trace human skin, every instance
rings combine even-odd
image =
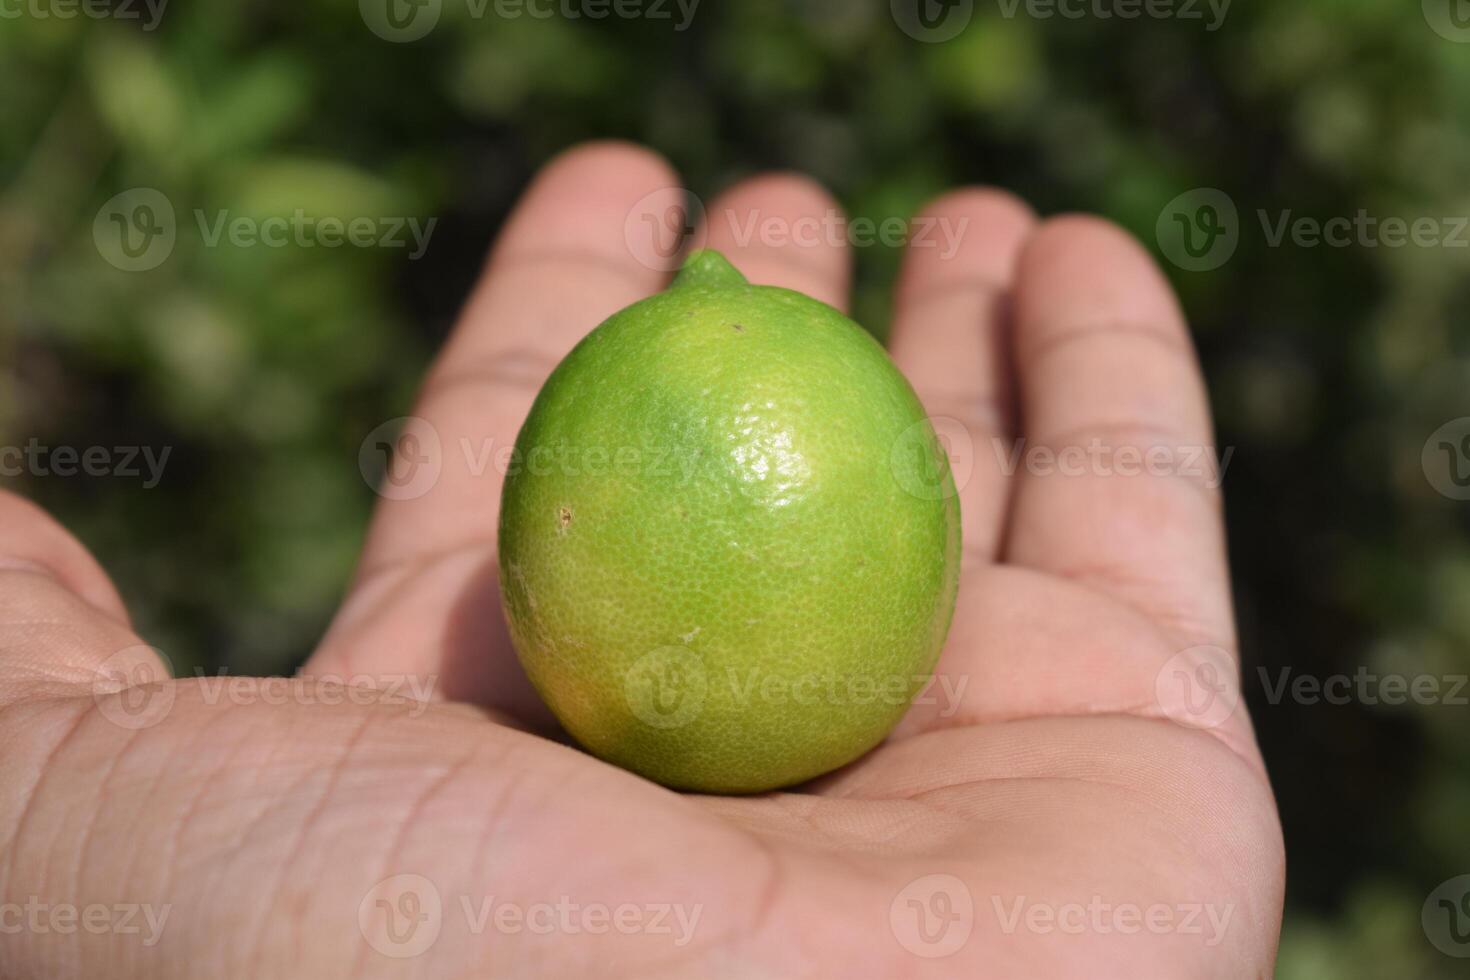
[[[1270,977],[1283,907],[1284,860],[1276,807],[1244,707],[1197,725],[1169,692],[1181,650],[1220,648],[1231,691],[1236,643],[1218,489],[1191,474],[1010,466],[991,440],[1024,436],[1027,446],[1211,447],[1206,393],[1179,308],[1144,251],[1118,229],[1090,216],[1039,220],[998,190],[958,189],[929,204],[923,215],[965,225],[955,254],[911,246],[897,286],[890,350],[931,413],[972,443],[970,474],[959,482],[966,550],[958,606],[935,685],[884,745],[849,767],[795,791],[740,798],[678,795],[545,737],[550,721],[520,672],[495,600],[498,469],[465,467],[459,445],[509,447],[542,379],[583,332],[667,280],[630,254],[624,220],[651,193],[674,201],[678,178],[651,152],[623,144],[587,144],[549,163],[516,209],[413,411],[440,436],[444,468],[430,492],[379,505],[355,580],[331,629],[283,698],[224,695],[197,677],[99,695],[97,673],[140,640],[112,584],[82,546],[34,506],[8,493],[0,499],[0,970],[3,978],[548,977]],[[789,224],[837,206],[805,178],[772,174],[740,184],[709,204],[707,238],[754,282],[787,286],[845,308],[851,257],[843,243],[741,235],[751,214]],[[422,875],[442,901],[438,938],[412,958],[384,955],[359,924],[379,881]],[[170,907],[155,943],[122,928],[94,931],[20,914],[36,904]],[[386,696],[342,700],[336,678],[433,681],[429,706]],[[120,724],[119,699],[147,695],[167,707],[143,727]],[[626,906],[670,908],[660,927],[646,911],[621,930],[589,915]],[[562,904],[531,927],[479,914],[486,902],[524,912]]]

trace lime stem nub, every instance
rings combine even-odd
[[[690,254],[672,283],[671,288],[700,285],[707,286],[726,286],[747,285],[748,281],[720,252],[710,249],[701,249]]]

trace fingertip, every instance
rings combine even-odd
[[[1140,325],[1151,327],[1185,347],[1189,344],[1188,331],[1173,290],[1147,250],[1132,234],[1113,222],[1093,215],[1066,214],[1043,221],[1031,235],[1020,256],[1016,282],[1017,353],[1022,360],[1055,341],[1062,331],[1107,331],[1122,326]]]
[[[798,214],[831,211],[841,215],[843,210],[839,202],[824,185],[810,175],[788,170],[772,170],[742,179],[728,186],[716,195],[716,200],[730,206],[748,205],[760,203],[776,212]]]
[[[1056,267],[1077,268],[1100,266],[1103,271],[1113,273],[1157,273],[1157,268],[1151,256],[1135,236],[1114,222],[1096,215],[1077,213],[1069,213],[1052,217],[1041,223],[1031,236],[1021,256],[1020,272],[1024,274],[1040,268],[1053,275]]]
[[[846,214],[834,196],[820,183],[805,175],[779,170],[744,179],[718,194],[710,203],[696,241],[723,253],[753,283],[794,289],[841,309],[846,307],[851,277],[851,257],[848,243]]]
[[[678,178],[673,166],[659,153],[647,147],[625,140],[608,139],[588,141],[574,145],[554,155],[539,171],[537,182],[580,183],[595,180],[601,188],[615,190],[624,185],[638,186],[666,184],[677,184]]]
[[[999,188],[980,185],[973,185],[949,190],[926,202],[915,214],[920,217],[947,214],[963,215],[985,220],[987,224],[1022,235],[1028,234],[1037,222],[1037,216],[1029,204],[1014,194]]]
[[[1013,279],[1020,252],[1037,225],[1037,216],[1028,204],[1011,193],[991,187],[973,186],[949,191],[927,202],[911,220],[911,238],[905,253],[895,298],[900,303],[920,292],[941,291],[951,286],[974,286],[977,281],[988,284],[998,291],[1008,288]]]
[[[678,175],[668,161],[652,150],[623,141],[598,141],[577,145],[555,156],[542,167],[512,213],[493,253],[492,263],[508,256],[521,257],[549,254],[592,256],[647,280],[642,288],[655,288],[662,269],[652,268],[637,249],[642,231],[640,214],[661,215],[680,204],[684,195]]]

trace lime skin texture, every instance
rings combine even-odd
[[[793,290],[751,285],[716,251],[692,254],[669,289],[616,313],[582,340],[549,376],[520,431],[504,484],[499,541],[502,602],[515,648],[532,683],[568,733],[596,756],[672,788],[714,793],[751,793],[797,784],[849,763],[880,743],[929,679],[953,615],[960,563],[960,518],[948,460],[912,389],[871,335],[833,308]]]

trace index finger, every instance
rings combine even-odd
[[[360,572],[368,576],[381,567],[495,537],[503,475],[495,459],[511,447],[541,383],[578,340],[614,312],[662,288],[668,274],[633,254],[624,231],[630,214],[649,194],[665,196],[672,207],[680,194],[674,172],[652,152],[621,144],[590,144],[568,152],[545,167],[510,218],[481,281],[426,380],[413,412],[440,446],[438,481],[422,495],[381,501],[369,535]]]
[[[515,210],[461,319],[431,370],[405,429],[414,442],[400,438],[395,449],[417,456],[405,486],[386,485],[369,533],[355,581],[323,644],[305,667],[306,673],[382,677],[389,674],[434,682],[433,694],[467,700],[542,723],[548,718],[515,659],[497,599],[496,537],[505,464],[536,393],[552,369],[577,341],[611,314],[661,288],[667,272],[629,245],[628,226],[642,212],[676,208],[683,197],[671,168],[655,154],[627,144],[599,143],[572,149],[546,166]]]

